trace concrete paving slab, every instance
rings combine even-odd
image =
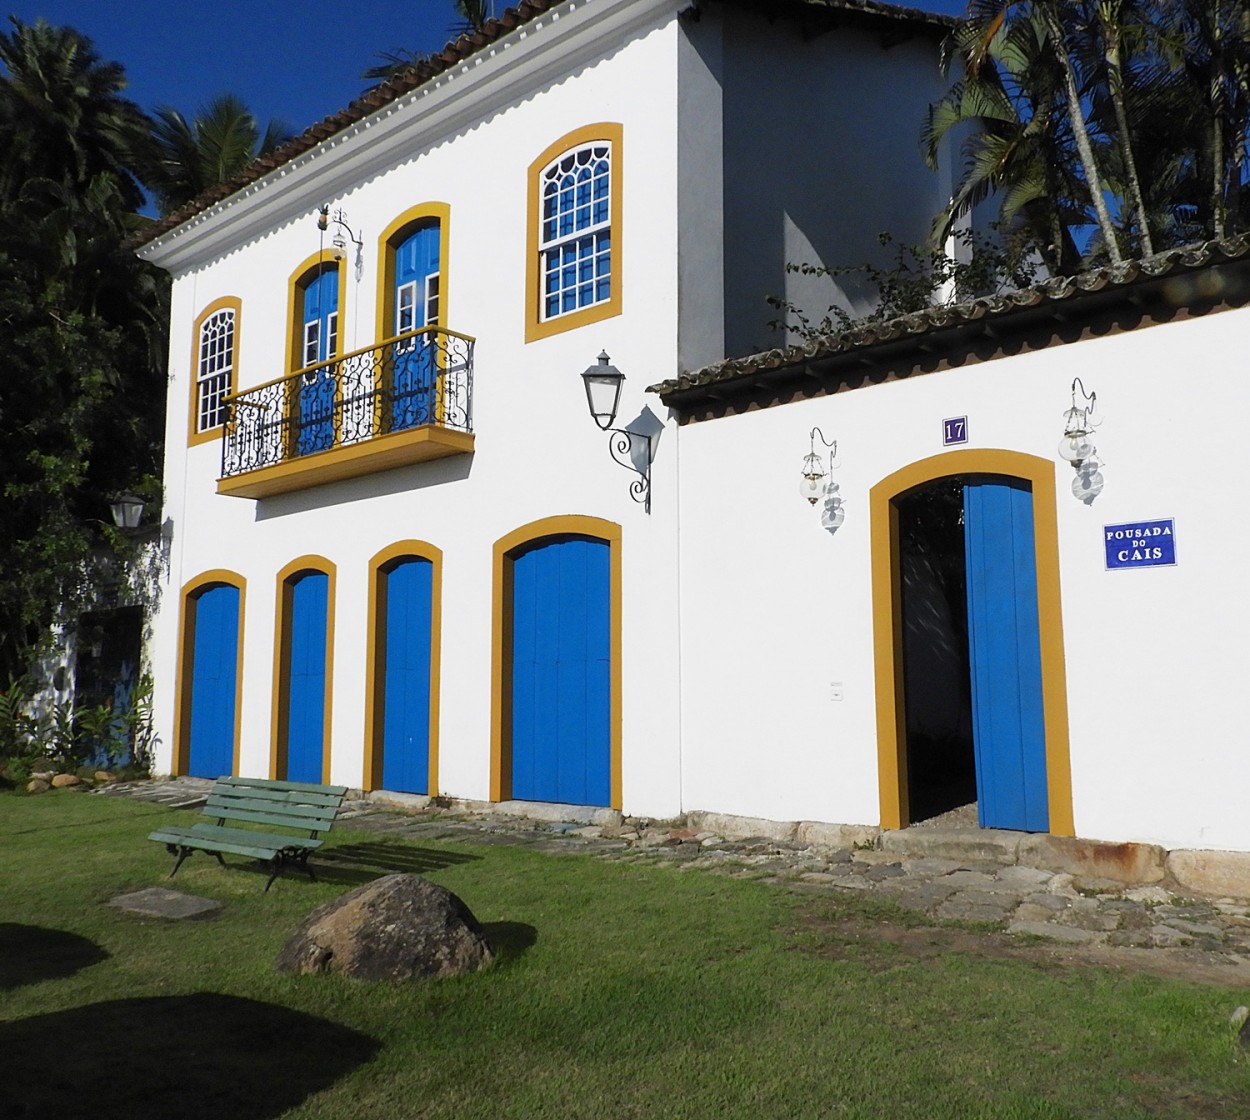
[[[223,908],[222,902],[161,887],[155,887],[116,896],[107,903],[121,910],[146,916],[175,920],[203,918]]]

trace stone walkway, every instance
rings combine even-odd
[[[579,852],[620,861],[675,865],[677,869],[756,879],[803,893],[833,895],[849,892],[883,898],[935,920],[977,924],[1087,950],[1141,951],[1213,967],[1226,982],[1250,983],[1250,900],[1183,897],[1159,885],[1132,886],[1015,862],[1001,856],[990,833],[929,828],[886,834],[889,847],[898,848],[902,836],[909,851],[756,838],[731,839],[717,834],[606,813],[570,812],[577,820],[559,819],[564,807],[532,806],[552,819],[536,820],[481,803],[471,812],[413,797],[403,809],[368,798],[344,803],[344,817],[357,829],[387,837],[418,841],[463,839],[479,843],[523,845],[556,854]],[[114,784],[92,792],[187,807],[201,803],[210,783],[194,779]],[[1184,975],[1186,968],[1162,969]]]

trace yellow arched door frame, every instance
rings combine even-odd
[[[171,770],[174,775],[188,774],[190,762],[190,738],[194,651],[198,602],[199,595],[214,586],[225,585],[235,587],[239,594],[238,645],[236,656],[235,707],[234,718],[234,742],[232,754],[232,774],[239,772],[243,683],[244,627],[247,580],[241,575],[229,569],[213,569],[202,573],[185,583],[180,592],[180,609],[177,688],[175,696],[174,739]]]
[[[305,573],[315,573],[327,576],[327,605],[322,760],[322,782],[329,783],[331,771],[335,611],[337,568],[333,562],[320,555],[308,554],[291,561],[278,572],[276,579],[276,599],[269,778],[286,778],[288,759],[288,745],[293,587],[297,577]]]
[[[870,490],[872,601],[874,631],[876,707],[881,827],[895,829],[910,823],[902,669],[902,621],[897,498],[920,486],[945,477],[979,474],[1007,476],[1030,483],[1032,491],[1050,833],[1057,835],[1074,836],[1065,664],[1062,625],[1054,467],[1050,460],[1018,452],[994,449],[964,449],[936,455],[911,464],[884,478]]]
[[[384,548],[371,559],[369,566],[369,595],[366,658],[366,704],[364,742],[364,790],[381,789],[383,766],[383,708],[385,700],[386,578],[395,564],[409,560],[423,560],[431,563],[431,592],[428,769],[427,795],[438,796],[438,758],[441,682],[441,614],[442,550],[426,541],[403,540]]]
[[[609,544],[610,702],[610,808],[622,809],[622,600],[621,525],[603,519],[581,515],[568,515],[546,518],[524,525],[496,541],[493,550],[491,757],[490,762],[490,795],[492,802],[511,799],[510,697],[506,694],[511,677],[511,589],[513,556],[524,546],[550,537],[577,536],[599,540]]]

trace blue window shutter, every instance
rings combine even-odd
[[[515,798],[579,804],[606,805],[610,802],[610,547],[603,541],[572,539],[550,542],[527,551],[513,560],[512,733],[512,791]]]
[[[432,588],[433,564],[427,560],[414,558],[400,563],[386,573],[385,656],[382,783],[387,790],[428,794],[429,761]]]
[[[972,684],[973,725],[979,811],[981,826],[1034,831],[1048,830],[1047,776],[1034,539],[1032,493],[1027,484],[1008,479],[990,478],[968,482],[964,487],[969,637]]]
[[[229,585],[216,585],[198,594],[194,604],[195,624],[192,664],[190,732],[188,771],[191,776],[215,778],[232,773],[234,761],[239,622],[239,589]]]
[[[328,575],[320,572],[309,572],[296,578],[291,588],[287,739],[287,780],[318,783],[322,781],[325,746],[326,648],[328,613]]]

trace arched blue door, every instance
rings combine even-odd
[[[512,727],[512,796],[520,799],[607,806],[610,802],[610,547],[605,541],[576,538],[549,541],[514,557],[512,564]]]
[[[322,782],[325,736],[326,666],[328,606],[328,577],[325,573],[312,571],[297,576],[290,587],[290,610],[287,695],[287,780],[318,783]]]
[[[415,558],[399,562],[385,574],[385,673],[384,680],[382,785],[387,790],[426,794],[429,790],[431,634],[433,564],[428,560]]]
[[[440,295],[440,226],[437,222],[420,227],[395,248],[395,334],[400,335],[438,324]],[[422,336],[396,347],[391,412],[392,430],[401,430],[436,422],[437,351],[432,339]]]
[[[964,517],[973,726],[979,820],[981,826],[1033,831],[1048,831],[1049,817],[1032,493],[1028,483],[1014,479],[990,477],[969,479],[964,485]]]
[[[319,272],[304,288],[302,333],[302,367],[309,367],[333,357],[338,351],[338,322],[339,274],[336,265]],[[335,399],[335,383],[332,368],[327,367],[302,375],[299,384],[299,420],[297,446],[300,455],[327,449],[332,446],[334,432],[333,415]]]
[[[191,672],[188,773],[197,777],[215,778],[232,773],[234,765],[235,724],[238,660],[239,588],[222,584],[201,591],[190,605],[194,612],[194,635]]]

